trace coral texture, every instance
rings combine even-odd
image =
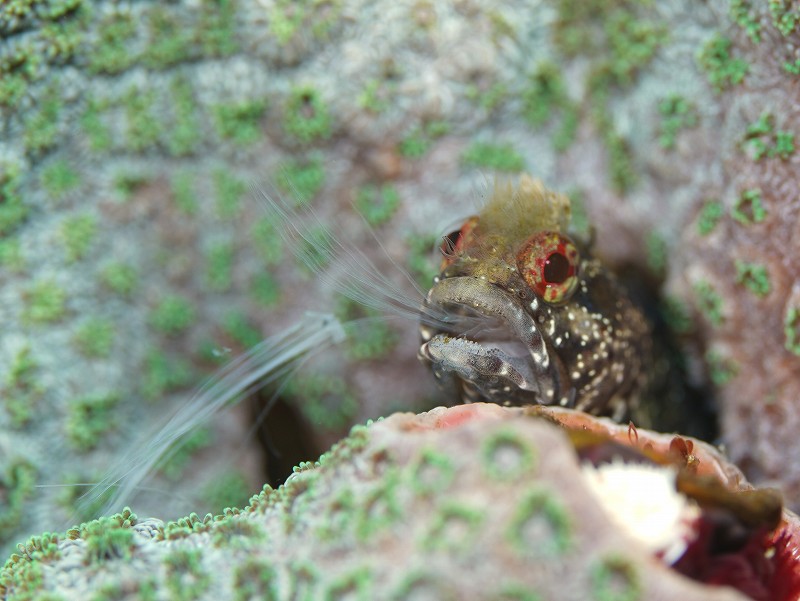
[[[440,408],[423,415],[399,414],[366,427],[358,427],[317,462],[300,466],[286,484],[278,490],[265,489],[243,510],[228,510],[217,518],[192,516],[166,525],[157,520],[140,520],[129,512],[85,524],[60,536],[46,535],[32,540],[4,566],[0,583],[8,599],[39,595],[50,599],[139,597],[167,595],[182,599],[409,599],[450,599],[669,600],[740,601],[746,598],[726,587],[705,587],[682,577],[651,556],[610,519],[589,490],[574,449],[561,430],[548,421],[525,416],[522,410],[479,404],[449,409]],[[696,451],[703,469],[725,473],[732,488],[748,487],[734,466],[717,463],[715,450],[698,442]],[[639,435],[657,446],[666,440],[642,431]],[[592,419],[595,428],[614,428]]]
[[[344,319],[363,318],[344,348],[285,387],[320,450],[341,436],[353,422],[442,403],[416,360],[416,325],[372,320],[375,315],[335,296],[286,253],[248,186],[265,182],[291,203],[312,205],[324,221],[338,214],[347,238],[361,244],[387,273],[395,273],[356,211],[361,212],[389,256],[427,287],[433,270],[427,258],[437,235],[472,211],[487,178],[527,170],[575,200],[578,228],[595,227],[599,255],[622,271],[633,265],[663,282],[670,325],[684,340],[687,369],[694,382],[714,385],[725,447],[755,482],[778,484],[793,507],[800,505],[799,381],[800,301],[796,256],[797,168],[798,11],[793,3],[779,0],[563,0],[529,1],[243,0],[142,1],[14,0],[0,3],[0,493],[0,541],[3,547],[69,519],[85,483],[101,478],[108,465],[223,361],[292,323],[307,309],[336,310]],[[150,485],[166,492],[141,498],[136,511],[168,517],[243,503],[249,490],[263,482],[258,448],[240,449],[252,417],[242,410],[198,431]]]

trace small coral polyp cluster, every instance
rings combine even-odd
[[[8,599],[114,599],[124,595],[186,599],[390,599],[617,600],[790,601],[800,590],[800,573],[795,555],[798,536],[796,516],[780,513],[780,504],[767,503],[766,519],[737,513],[742,503],[765,492],[738,493],[749,488],[735,467],[725,464],[711,447],[685,439],[629,430],[570,411],[533,411],[477,404],[418,415],[398,414],[364,428],[360,426],[316,462],[300,465],[284,486],[276,490],[265,487],[243,510],[227,509],[220,516],[190,517],[167,524],[126,512],[80,525],[61,535],[46,534],[22,544],[0,573],[0,592]],[[583,474],[613,459],[620,465],[665,456],[672,447],[668,470],[690,469],[693,475],[681,485],[684,505],[694,504],[695,529],[680,560],[655,561],[640,528],[622,527],[595,495]],[[711,473],[718,488],[698,486],[703,472]],[[675,499],[650,498],[653,507],[661,500],[669,510]],[[677,570],[715,586],[706,586],[680,575]],[[740,550],[750,544],[759,548],[747,556]],[[675,539],[686,538],[686,532],[678,527]],[[634,474],[630,485],[642,484]],[[704,548],[692,548],[701,539]]]

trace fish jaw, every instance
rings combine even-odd
[[[450,313],[470,315],[467,323],[475,324],[475,316],[481,318],[485,328],[501,334],[497,338],[481,333],[481,326],[468,328],[455,318],[451,327],[437,331],[427,327],[421,328],[423,342],[418,354],[423,363],[429,364],[438,380],[460,379],[467,389],[475,389],[483,398],[506,404],[517,403],[569,404],[570,396],[564,385],[563,369],[557,356],[550,351],[535,320],[516,297],[484,279],[470,276],[460,276],[440,280],[433,285],[426,298],[426,305],[444,309]]]

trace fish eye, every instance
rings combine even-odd
[[[478,216],[473,216],[468,218],[461,228],[450,233],[443,237],[442,242],[440,247],[440,251],[444,257],[441,268],[443,269],[454,261],[458,254],[460,254],[472,239],[472,234],[478,223]]]
[[[568,237],[557,232],[546,231],[535,234],[527,240],[518,253],[516,259],[518,271],[533,292],[550,304],[557,304],[568,300],[577,287],[580,259],[577,247]]]

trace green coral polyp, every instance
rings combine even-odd
[[[24,301],[23,321],[34,324],[43,324],[55,322],[65,315],[66,309],[66,292],[52,280],[43,280],[36,283],[24,293]]]
[[[59,558],[61,554],[59,547],[59,542],[60,538],[58,534],[45,532],[40,536],[34,536],[24,543],[18,544],[17,547],[20,557],[27,559],[29,561],[52,560]]]
[[[483,512],[464,504],[448,503],[439,510],[432,527],[424,540],[423,546],[427,549],[438,549],[453,553],[467,553],[474,548],[474,544],[480,534],[484,519]]]
[[[520,501],[514,516],[507,529],[507,538],[519,554],[528,557],[532,556],[543,559],[548,558],[553,559],[568,551],[572,544],[572,528],[569,517],[565,509],[547,490],[532,490]]]
[[[77,172],[71,168],[69,164],[62,159],[51,164],[42,171],[41,180],[43,186],[50,196],[56,199],[59,199],[78,186],[80,182]]]
[[[262,261],[267,265],[274,265],[280,262],[283,255],[282,245],[282,241],[274,221],[269,217],[263,217],[255,222],[251,229],[251,239]]]
[[[668,249],[666,241],[662,235],[655,231],[652,231],[647,234],[645,241],[647,265],[651,272],[658,276],[663,276],[667,268]]]
[[[157,399],[167,392],[175,391],[191,383],[193,374],[189,365],[184,360],[172,357],[158,350],[152,350],[145,356],[143,379],[141,390],[144,397],[149,400]]]
[[[415,464],[411,468],[411,481],[412,487],[419,495],[431,495],[446,489],[450,486],[455,476],[455,468],[449,457],[432,449],[425,449]]]
[[[398,489],[400,482],[400,474],[396,468],[389,468],[384,475],[383,482],[368,495],[359,508],[356,521],[356,534],[360,541],[368,541],[380,532],[388,529],[403,517],[402,509],[397,499]]]
[[[315,141],[328,139],[331,135],[331,120],[328,109],[318,91],[314,87],[307,86],[293,89],[286,103],[284,114],[284,127],[287,133],[301,143],[307,144]]]
[[[769,275],[767,269],[764,265],[737,260],[735,263],[736,271],[736,279],[737,283],[743,284],[756,295],[760,297],[765,297],[770,293],[771,287]]]
[[[19,428],[24,426],[30,422],[36,403],[44,393],[44,389],[37,379],[38,365],[30,355],[30,348],[26,346],[16,354],[5,380],[5,385],[2,390],[6,410],[9,415],[12,426]]]
[[[74,336],[73,341],[80,352],[85,356],[91,358],[99,358],[108,356],[112,348],[116,332],[114,324],[111,320],[102,318],[93,318],[81,325]]]
[[[318,587],[320,579],[318,571],[310,564],[303,562],[296,562],[290,565],[288,574],[289,576],[291,593],[289,598],[294,600],[303,601],[311,601],[318,598]]]
[[[306,417],[313,423],[329,429],[337,429],[346,427],[352,420],[358,409],[357,401],[344,379],[331,375],[312,375],[305,375],[302,379],[293,379],[287,386],[286,390],[288,395],[303,400],[299,408]]]
[[[642,588],[639,575],[631,561],[621,556],[613,555],[601,559],[591,570],[592,590],[592,596],[595,601],[637,601],[642,598]]]
[[[134,535],[131,529],[113,518],[101,518],[82,526],[80,537],[86,541],[86,552],[90,562],[97,563],[115,560],[130,560],[134,545]]]
[[[91,52],[87,53],[89,71],[96,74],[103,74],[114,75],[126,70],[134,64],[137,58],[135,54],[131,52],[128,43],[136,34],[136,26],[131,16],[124,13],[117,13],[106,18],[97,29],[100,35]]]
[[[784,36],[788,36],[795,31],[800,23],[800,9],[796,7],[796,3],[785,0],[768,0],[768,6],[774,27]]]
[[[400,198],[399,194],[394,186],[390,184],[385,184],[379,187],[371,185],[362,186],[356,193],[355,204],[357,209],[371,226],[376,227],[384,224],[390,220],[400,206]]]
[[[448,585],[443,582],[440,576],[416,570],[404,578],[389,599],[393,601],[405,601],[409,599],[426,599],[442,601],[454,601],[458,598]]]
[[[261,342],[263,337],[260,331],[252,325],[246,314],[238,311],[231,311],[224,317],[223,327],[226,333],[239,344],[246,348],[252,348]]]
[[[450,130],[450,126],[446,121],[440,120],[430,121],[423,125],[415,127],[401,139],[398,146],[398,150],[401,155],[407,158],[416,159],[425,155],[435,140],[447,134]]]
[[[563,151],[568,148],[574,139],[578,121],[578,107],[569,97],[560,71],[552,62],[541,62],[529,79],[529,83],[522,94],[523,116],[534,128],[540,128],[550,121],[556,119],[561,120],[558,128],[553,134],[553,146],[558,151]]]
[[[541,601],[542,599],[540,595],[521,584],[510,584],[502,587],[498,595],[497,601]]]
[[[257,545],[265,538],[265,534],[262,528],[251,521],[242,519],[237,515],[231,515],[216,520],[211,530],[211,539],[213,544],[217,547],[222,548],[226,547],[247,548]]]
[[[73,402],[70,408],[66,429],[68,440],[79,450],[84,452],[96,447],[101,436],[108,433],[116,427],[116,423],[114,410],[120,399],[118,395],[114,393],[93,395],[81,398]]]
[[[678,95],[672,95],[659,102],[658,107],[659,112],[662,118],[661,127],[661,132],[658,139],[661,147],[667,150],[674,149],[677,135],[681,130],[691,128],[696,126],[698,122],[697,112],[694,104],[682,96]]]
[[[68,261],[75,262],[84,258],[92,244],[97,231],[97,221],[94,215],[88,214],[74,215],[64,220],[61,229],[61,234],[64,244],[66,257]]]
[[[278,593],[277,574],[274,568],[267,562],[254,558],[249,558],[241,565],[237,567],[234,576],[234,601],[249,601],[256,599],[263,601],[278,601],[279,597]]]
[[[223,292],[229,290],[232,284],[232,271],[234,258],[232,245],[225,243],[218,243],[209,250],[207,257],[206,283],[210,289],[216,292]]]
[[[215,107],[215,122],[217,131],[222,138],[229,139],[240,145],[251,145],[260,139],[261,135],[260,121],[267,108],[267,101],[259,99],[242,102],[237,104],[219,105]]]
[[[227,509],[237,506],[243,505],[251,493],[251,489],[244,475],[237,470],[233,470],[210,482],[203,490],[203,498],[209,507],[218,511],[220,507]],[[256,537],[259,533],[253,530],[253,536]],[[244,523],[237,520],[236,524]]]
[[[755,44],[761,43],[761,24],[759,23],[757,15],[755,15],[753,9],[749,0],[731,0],[730,5],[730,14],[733,19],[747,34],[751,41]]]
[[[275,37],[280,46],[286,46],[293,40],[298,32],[310,31],[314,37],[323,39],[329,36],[330,31],[338,20],[341,12],[341,0],[277,0],[269,12],[269,30]]]
[[[255,275],[250,284],[250,294],[253,299],[262,306],[267,308],[275,306],[279,302],[281,295],[280,287],[275,277],[268,272],[264,271]]]
[[[703,206],[697,220],[697,228],[698,232],[701,236],[705,236],[711,233],[715,228],[725,213],[723,203],[717,200],[707,200]]]
[[[481,454],[484,471],[493,479],[512,481],[521,477],[533,469],[536,457],[533,448],[525,442],[514,431],[500,430],[489,437],[483,444]]]
[[[163,299],[150,315],[150,322],[153,327],[160,332],[167,335],[177,335],[187,330],[195,322],[196,312],[194,306],[188,299],[178,295],[169,295]]]
[[[200,532],[205,532],[210,530],[213,520],[213,515],[208,513],[202,519],[194,512],[187,516],[166,524],[160,537],[163,540],[174,540],[184,538],[193,533]]]
[[[21,166],[15,162],[0,163],[0,236],[7,236],[24,221],[28,213],[28,209],[23,202],[22,196],[20,192],[21,184]]]
[[[766,218],[767,212],[764,206],[760,189],[750,189],[743,192],[737,199],[731,213],[734,218],[739,222],[745,225],[762,222]]]
[[[193,89],[185,79],[176,79],[171,86],[173,106],[173,115],[172,130],[166,141],[168,151],[174,156],[185,156],[193,154],[201,141],[202,136],[198,118]]]
[[[124,106],[127,124],[126,131],[126,141],[128,149],[137,153],[155,148],[161,135],[162,126],[159,120],[155,117],[154,108],[156,97],[152,90],[147,90],[131,88],[124,99]]]
[[[738,368],[735,362],[729,357],[719,351],[712,349],[705,354],[705,359],[711,380],[715,386],[723,386],[729,383],[738,373]]]
[[[179,20],[163,7],[156,5],[148,11],[147,18],[150,33],[148,43],[141,58],[146,67],[153,69],[165,69],[175,65],[190,57],[192,34]]]
[[[202,550],[178,550],[166,556],[165,562],[166,572],[166,585],[174,601],[190,601],[199,597],[206,592],[211,582],[211,578],[207,570],[203,569],[202,562]]]
[[[313,154],[302,160],[290,160],[282,164],[279,168],[279,175],[277,179],[277,184],[280,190],[290,195],[297,204],[304,204],[310,202],[317,194],[324,184],[325,178],[325,171],[321,155]]]
[[[374,598],[371,592],[371,586],[373,578],[370,568],[363,567],[343,576],[331,584],[325,593],[324,597],[325,601],[369,601]]]
[[[216,200],[217,212],[220,217],[226,219],[230,219],[234,217],[238,214],[240,200],[246,189],[245,184],[226,169],[219,169],[214,172],[213,178]]]
[[[757,121],[748,126],[743,143],[746,150],[753,159],[758,161],[764,158],[773,158],[777,157],[786,160],[795,152],[794,135],[791,131],[775,131],[775,120],[772,114],[766,112],[761,115]]]
[[[128,297],[136,290],[138,283],[138,275],[136,269],[132,266],[125,263],[114,262],[109,264],[104,267],[101,273],[101,280],[105,286],[121,296]]]
[[[699,310],[713,326],[720,326],[724,320],[723,307],[723,302],[720,296],[709,282],[705,281],[699,281],[694,286],[694,290]]]
[[[497,144],[481,142],[474,142],[462,153],[461,160],[465,166],[492,169],[503,172],[519,172],[525,169],[525,159],[509,144]]]
[[[692,331],[693,327],[693,322],[685,302],[674,296],[666,296],[660,306],[660,312],[671,330],[677,334],[686,334]]]
[[[25,504],[33,494],[36,481],[36,468],[27,460],[19,458],[13,458],[8,461],[7,466],[0,482],[0,488],[3,492],[3,501],[0,505],[0,536],[6,537],[18,527],[19,521],[23,514]]]
[[[111,133],[100,112],[106,108],[104,104],[94,100],[90,99],[80,120],[81,126],[88,137],[90,149],[95,152],[102,152],[107,150],[111,147],[112,141]]]
[[[51,149],[57,144],[60,124],[60,117],[63,107],[60,97],[53,92],[40,103],[39,109],[26,117],[24,123],[24,138],[25,146],[29,154],[39,155]]]
[[[741,83],[744,79],[749,69],[748,63],[742,59],[731,57],[732,40],[720,35],[714,35],[703,47],[698,57],[699,64],[706,72],[709,81],[716,91],[720,92],[729,87]]]
[[[317,536],[323,540],[334,541],[342,538],[346,532],[352,531],[355,525],[356,515],[356,508],[355,495],[351,489],[347,488],[339,493],[328,505],[325,510],[325,518],[322,525],[317,529]]]
[[[796,306],[789,306],[786,311],[784,318],[784,331],[785,341],[784,345],[787,350],[795,355],[800,356],[800,309]]]

